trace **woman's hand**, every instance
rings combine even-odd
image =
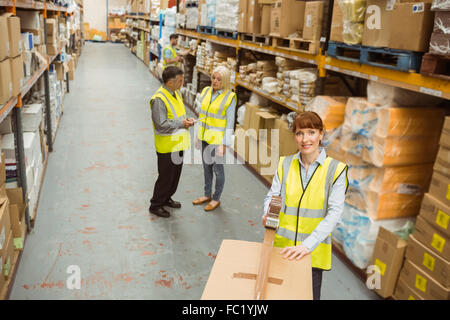
[[[280,253],[280,254],[284,254],[283,258],[291,260],[295,259],[298,260],[310,253],[309,249],[301,245],[290,247],[285,247]]]
[[[216,154],[219,157],[223,157],[225,153],[225,149],[226,149],[225,145],[221,145],[217,147]]]

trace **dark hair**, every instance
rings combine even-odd
[[[297,129],[304,129],[308,128],[317,129],[323,132],[324,128],[323,122],[319,115],[315,112],[310,111],[306,111],[296,116],[296,117],[293,124],[293,131],[295,135]]]
[[[178,35],[176,34],[171,34],[170,36],[170,40],[172,40],[174,38],[178,38]]]
[[[164,70],[162,74],[162,78],[165,85],[168,81],[169,81],[175,78],[179,75],[183,75],[183,71],[179,68],[175,66],[167,66]]]

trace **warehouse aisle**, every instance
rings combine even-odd
[[[123,45],[86,43],[79,65],[64,104],[64,114],[49,162],[40,200],[35,227],[28,237],[10,299],[199,299],[201,295],[222,239],[236,239],[261,242],[263,235],[260,219],[262,204],[267,188],[242,165],[227,165],[227,180],[221,208],[207,215],[201,208],[192,206],[191,201],[202,193],[203,181],[202,165],[185,165],[175,200],[182,201],[183,209],[173,211],[173,218],[164,219],[149,215],[148,207],[157,172],[151,120],[148,104],[149,98],[159,85],[158,81],[148,72],[144,64],[131,54]],[[322,299],[377,299],[375,295],[334,256],[334,270],[324,275]],[[79,267],[81,274],[81,289],[66,288],[66,281],[71,275],[71,266]]]

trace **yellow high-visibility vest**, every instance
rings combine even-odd
[[[159,133],[153,124],[155,139],[155,145],[157,153],[169,153],[186,150],[190,148],[190,136],[189,131],[184,128],[170,134]],[[167,109],[167,119],[186,119],[186,112],[183,100],[178,92],[175,92],[177,99],[167,90],[162,85],[152,97],[150,103],[156,98],[160,98],[164,103]]]
[[[199,115],[200,119],[197,137],[199,140],[207,142],[208,144],[221,145],[226,131],[227,119],[226,113],[228,108],[231,104],[236,95],[233,91],[230,90],[222,93],[211,103],[212,95],[212,87],[205,87],[201,94],[201,109]]]
[[[327,214],[329,193],[333,184],[341,174],[346,174],[347,166],[343,163],[329,157],[327,157],[323,164],[318,166],[304,191],[303,188],[299,160],[293,155],[285,157],[281,157],[278,166],[278,177],[282,184],[281,193],[283,200],[283,206],[279,218],[279,226],[275,235],[274,246],[283,248],[289,246],[293,246],[301,244],[314,230]],[[311,253],[312,267],[327,270],[331,270],[332,244],[330,235],[315,248]]]
[[[162,70],[164,70],[168,65],[167,63],[166,62],[165,53],[166,49],[170,50],[171,54],[171,59],[175,59],[178,55],[177,56],[177,52],[171,45],[167,45],[162,52],[162,62],[163,66]],[[179,67],[179,63],[177,62],[170,64],[169,65],[174,66]]]

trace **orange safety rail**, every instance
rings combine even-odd
[[[17,106],[17,108],[21,108],[22,106],[22,101],[21,94],[19,94],[17,100],[16,108]]]
[[[44,8],[43,17],[45,19],[47,19],[47,3],[45,0],[44,4]]]

